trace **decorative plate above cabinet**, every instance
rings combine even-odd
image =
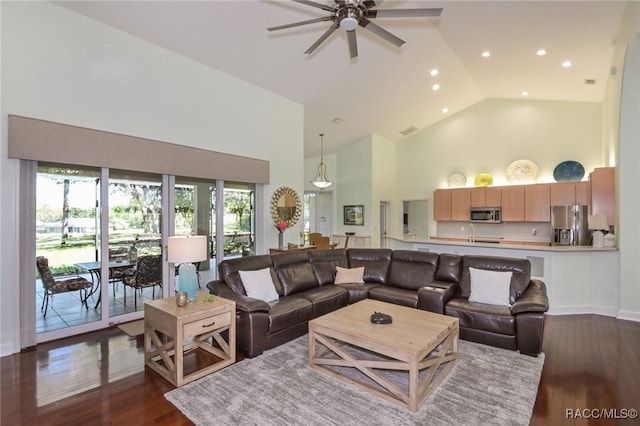
[[[508,166],[505,173],[507,181],[511,183],[530,183],[535,182],[538,176],[538,169],[535,163],[529,160],[523,159],[514,161]]]
[[[493,182],[493,178],[490,174],[484,173],[482,173],[475,177],[474,183],[476,187],[483,187],[490,186]]]
[[[464,174],[455,172],[449,175],[447,183],[449,188],[450,187],[464,187],[466,183],[466,177]]]
[[[579,181],[583,178],[585,174],[585,170],[582,164],[576,161],[568,160],[562,162],[555,167],[553,174],[554,179],[558,182]]]

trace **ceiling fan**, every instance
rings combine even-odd
[[[267,28],[268,31],[275,31],[303,25],[327,21],[333,22],[330,28],[314,43],[304,52],[309,55],[340,27],[347,32],[350,57],[355,58],[358,54],[355,28],[359,25],[398,47],[406,42],[370,21],[370,19],[388,17],[392,18],[403,17],[439,17],[443,8],[401,9],[374,10],[385,0],[335,0],[335,6],[330,6],[312,1],[304,0],[291,0],[296,2],[330,12],[329,16],[283,25]]]

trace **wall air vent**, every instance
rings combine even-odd
[[[405,136],[406,136],[417,131],[419,129],[414,126],[411,126],[399,132]]]
[[[596,84],[596,80],[594,79],[585,79],[584,82],[585,84],[590,85],[594,85]]]

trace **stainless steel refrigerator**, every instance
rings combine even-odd
[[[563,206],[551,206],[551,227],[552,245],[590,245],[591,233],[588,228],[588,210],[586,205],[565,205]]]

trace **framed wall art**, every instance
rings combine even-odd
[[[346,205],[343,207],[344,211],[344,225],[364,225],[364,205]]]

